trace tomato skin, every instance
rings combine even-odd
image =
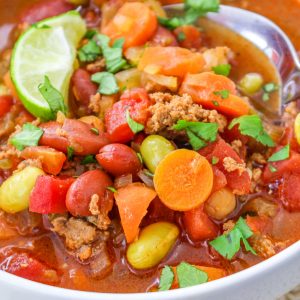
[[[9,257],[9,260],[3,269],[5,271],[14,275],[34,281],[47,284],[53,284],[59,281],[58,275],[57,275],[56,271],[50,268],[45,264],[30,256],[26,253],[16,253]],[[52,278],[46,275],[51,271],[54,272]]]
[[[280,199],[283,204],[283,206],[291,212],[300,211],[300,174],[292,173],[287,173],[283,176],[283,180],[282,183],[279,187],[279,191]]]
[[[238,164],[243,162],[239,156],[224,140],[220,138],[220,139],[204,148],[198,151],[199,153],[207,158],[211,162],[213,157],[218,158],[218,162],[215,165],[220,171],[224,173],[227,181],[227,186],[236,194],[242,195],[250,192],[251,184],[251,180],[249,175],[247,171],[245,171],[241,174],[236,170],[232,172],[228,172],[223,165],[223,161],[225,157],[230,157],[234,159]]]
[[[38,159],[41,161],[43,170],[48,173],[53,175],[57,175],[61,170],[65,161],[66,161],[66,155],[63,153],[52,148],[44,146],[33,146],[31,147],[27,147],[22,151],[21,156],[22,158],[29,159]]]
[[[202,38],[201,33],[195,26],[191,25],[184,25],[175,29],[174,32],[177,37],[179,41],[179,45],[182,47],[190,49],[192,48],[199,49],[202,45]],[[184,39],[180,41],[179,36],[180,38],[180,34],[184,34]]]
[[[98,205],[100,211],[105,213],[109,212],[112,208],[113,202],[113,193],[106,188],[113,185],[113,184],[110,178],[107,174],[100,170],[91,170],[93,171],[88,171],[79,176],[76,180],[70,187],[67,193],[66,200],[66,206],[68,210],[72,215],[77,216],[88,216],[92,215],[89,209],[89,205],[92,197],[95,193],[99,196],[99,200]]]
[[[47,175],[39,176],[34,187],[31,193],[30,198],[29,210],[40,214],[61,213],[67,212],[66,203],[65,205],[67,191],[71,185],[75,180],[75,178],[70,178],[62,179]]]
[[[150,45],[153,46],[165,46],[163,47],[170,46],[178,46],[177,40],[176,39],[173,33],[169,30],[159,25],[155,34],[149,42]]]
[[[133,139],[134,135],[127,122],[126,117],[126,111],[129,110],[130,116],[133,120],[145,126],[149,115],[148,108],[150,105],[150,100],[145,90],[141,88],[137,88],[127,91],[121,96],[120,101],[116,102],[111,109],[107,110],[105,117],[105,123],[109,139],[113,142],[120,143],[126,143]]]
[[[127,174],[135,174],[142,168],[141,163],[135,151],[129,147],[123,144],[109,144],[100,149],[100,151],[96,158],[100,165],[109,173],[115,176],[119,176]]]
[[[269,167],[269,163],[265,168],[263,174],[263,179],[265,183],[268,183],[276,180],[282,178],[285,174],[294,173],[300,174],[300,154],[296,152],[291,150],[289,159],[271,163],[272,166],[275,167],[276,171],[272,173]],[[278,147],[273,151],[275,152],[279,151],[283,147]]]
[[[211,221],[203,209],[203,205],[201,205],[201,206],[195,209],[188,211],[184,212],[183,219],[184,225],[190,239],[195,242],[215,238],[218,234],[219,229],[217,225]]]
[[[87,106],[89,104],[91,96],[96,94],[97,92],[97,85],[92,82],[90,74],[85,70],[81,68],[78,68],[74,73],[72,77],[71,81],[73,88],[73,92],[78,102],[79,100],[80,104],[82,104]]]
[[[73,9],[75,9],[73,5],[63,0],[54,0],[50,1],[44,0],[44,1],[34,4],[22,13],[21,18],[21,22],[25,22],[31,24],[41,20],[61,14]]]
[[[103,132],[99,132],[99,135],[94,134],[91,130],[92,126],[88,124],[78,120],[72,119],[66,119],[63,125],[57,122],[53,121],[41,124],[41,128],[45,131],[43,135],[39,142],[40,145],[47,146],[51,147],[62,152],[67,153],[67,148],[71,145],[74,149],[74,154],[83,156],[91,154],[97,154],[100,148],[109,143],[107,136]],[[62,135],[58,134],[61,130]]]
[[[4,115],[9,112],[13,104],[13,100],[12,96],[8,95],[3,95],[1,96],[0,97],[0,117],[6,116]]]
[[[221,189],[227,185],[227,180],[225,174],[218,169],[217,167],[213,166],[214,180],[213,184],[212,193],[213,193]]]

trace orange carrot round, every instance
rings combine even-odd
[[[122,226],[124,231],[127,242],[130,243],[134,241],[138,234],[139,230],[139,226],[144,216],[146,215],[148,206],[151,202],[157,195],[155,191],[141,183],[133,183],[119,189],[114,195],[119,212]]]
[[[154,186],[159,197],[164,204],[171,209],[178,211],[187,211],[197,207],[207,200],[212,190],[213,184],[213,172],[210,163],[202,156],[194,151],[185,149],[181,149],[172,152],[165,157],[159,164],[155,172],[154,179]]]
[[[184,77],[188,73],[192,73],[192,74],[200,72],[203,68],[204,64],[204,59],[200,53],[195,53],[187,49],[178,47],[164,47],[158,46],[156,47],[150,47],[146,48],[139,62],[138,69],[147,73],[152,74],[160,74],[168,76],[173,76]]]
[[[186,93],[190,95],[193,99],[193,101],[200,104],[206,108],[210,109],[214,109],[226,115],[233,117],[237,117],[243,115],[249,114],[250,109],[248,104],[241,98],[237,94],[236,88],[234,82],[228,78],[224,76],[215,74],[211,72],[205,72],[198,74],[189,74],[185,77],[179,92],[182,95]]]
[[[114,40],[118,38],[125,37],[124,49],[125,48],[142,45],[146,43],[154,34],[157,28],[157,19],[155,14],[146,4],[138,2],[132,2],[130,3],[126,3],[118,10],[116,14],[110,22],[103,28],[102,33],[107,35]]]

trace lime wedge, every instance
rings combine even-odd
[[[51,118],[51,111],[49,105],[39,92],[38,88],[39,84],[43,83],[46,74],[49,78],[52,85],[61,92],[64,97],[67,106],[68,103],[68,94],[70,79],[73,72],[73,68],[76,55],[76,48],[86,32],[86,26],[84,21],[78,12],[74,11],[70,12],[38,22],[21,35],[14,47],[12,57],[10,70],[12,79],[21,100],[27,110],[37,117],[47,120]]]

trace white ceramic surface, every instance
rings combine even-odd
[[[3,300],[151,300],[177,300],[181,299],[190,300],[200,300],[204,299],[215,300],[273,300],[287,292],[300,283],[300,241],[273,257],[259,264],[248,269],[222,279],[218,280],[194,287],[164,292],[141,294],[108,294],[81,292],[53,287],[29,281],[4,272],[0,270],[0,299]]]

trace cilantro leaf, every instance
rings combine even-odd
[[[67,157],[69,161],[72,160],[72,159],[74,155],[74,148],[70,146],[68,146],[67,149]]]
[[[97,33],[96,38],[101,47],[105,60],[106,66],[107,71],[111,73],[115,73],[127,67],[128,66],[127,62],[123,57],[123,52],[124,38],[117,39],[114,43],[112,48],[111,46],[110,48],[109,41],[110,43],[110,38],[102,34],[98,34]]]
[[[247,240],[249,238],[253,235],[253,233],[245,221],[241,216],[236,223],[233,229],[228,233],[226,233],[218,237],[209,243],[214,249],[224,257],[230,260],[234,257],[235,254],[240,250],[241,246],[241,241],[243,242],[246,251],[249,251],[255,255],[256,253]]]
[[[119,90],[119,88],[117,84],[116,79],[114,75],[108,72],[99,72],[97,73],[96,73],[91,76],[91,80],[96,83],[100,84],[98,91],[99,93],[105,95],[109,95],[116,94]]]
[[[277,170],[273,165],[269,165],[269,170],[273,173],[277,172]]]
[[[99,130],[97,128],[93,127],[89,130],[96,135],[99,135]]]
[[[110,186],[106,188],[107,190],[112,192],[114,193],[118,192],[117,191],[114,187]]]
[[[278,151],[273,154],[268,160],[268,162],[275,162],[284,160],[289,158],[290,156],[290,145],[288,144]]]
[[[43,130],[40,128],[35,126],[30,123],[23,124],[22,131],[16,134],[10,139],[10,143],[15,146],[17,150],[22,150],[27,146],[37,146],[40,139],[43,134]]]
[[[78,50],[78,57],[81,62],[90,62],[95,61],[100,54],[101,54],[101,50],[100,48],[94,40],[89,40],[89,42],[83,46]]]
[[[130,128],[134,134],[144,130],[144,126],[143,125],[138,123],[132,119],[130,115],[129,110],[127,110],[126,113],[126,120]]]
[[[181,288],[193,286],[204,283],[208,281],[208,277],[207,273],[185,262],[181,262],[177,267],[176,269],[178,278],[179,286]]]
[[[159,285],[159,291],[162,291],[169,290],[172,285],[174,278],[175,277],[173,271],[171,267],[167,266],[165,266],[162,271],[160,278]]]
[[[212,158],[211,164],[212,162],[212,165],[216,165],[219,161],[219,158],[214,156]]]
[[[262,121],[258,115],[246,115],[233,119],[228,128],[231,129],[236,125],[240,126],[239,127],[239,131],[244,135],[251,137],[255,139],[262,144],[266,146],[273,147],[275,146],[275,144],[271,137],[266,132],[263,127]]]
[[[219,65],[218,65],[214,67],[212,67],[212,71],[213,70],[215,74],[219,75],[228,76],[230,73],[231,69],[231,65],[229,64],[221,64]]]
[[[47,102],[49,106],[52,113],[51,119],[55,119],[56,117],[57,112],[60,111],[64,113],[64,115],[67,111],[62,94],[52,85],[48,76],[44,76],[44,83],[41,83],[38,87],[39,91]]]
[[[279,88],[279,86],[275,83],[271,82],[266,84],[265,84],[262,89],[263,89],[263,98],[262,96],[263,101],[267,102],[270,98],[270,94],[273,92],[277,91]]]
[[[91,163],[97,163],[97,161],[93,155],[88,155],[86,156],[82,159],[82,160],[80,164],[83,165]]]
[[[191,24],[195,23],[198,19],[199,17],[204,16],[209,12],[218,12],[219,10],[220,5],[219,0],[185,0],[185,14],[184,16],[169,18],[158,17],[158,20],[161,25],[173,30],[174,29],[180,26],[185,25]]]
[[[182,42],[183,41],[186,39],[186,34],[183,32],[179,32],[177,36],[178,41]]]
[[[218,125],[215,123],[194,122],[190,122],[183,120],[179,120],[176,125],[172,127],[173,129],[178,131],[185,130],[188,136],[189,140],[189,142],[193,148],[196,151],[206,146],[206,142],[211,142],[215,141],[217,136],[218,130]]]
[[[214,95],[219,96],[223,99],[227,99],[229,96],[230,92],[227,90],[219,90],[221,91],[217,91],[213,92]]]

